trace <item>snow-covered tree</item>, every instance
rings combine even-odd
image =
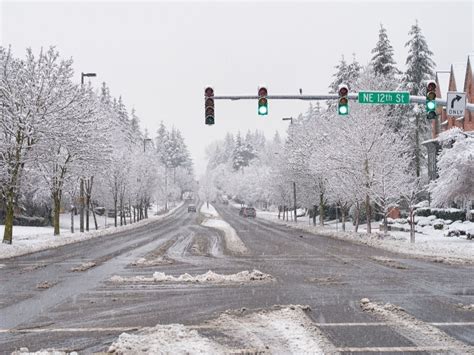
[[[403,79],[402,88],[407,89],[411,95],[423,95],[426,80],[434,79],[434,70],[435,64],[432,59],[433,53],[429,48],[425,38],[417,21],[411,28],[409,32],[410,38],[405,45],[408,49],[408,56],[406,62],[407,68]],[[429,133],[431,129],[430,122],[422,116],[425,114],[423,105],[415,105],[412,111],[411,107],[405,108],[401,108],[402,123],[405,123],[402,127],[404,134],[410,137],[410,144],[414,158],[412,168],[416,172],[416,176],[420,176],[422,164],[424,160],[424,155],[421,151],[421,142],[429,138]]]
[[[38,141],[39,128],[43,122],[53,116],[58,117],[70,110],[71,106],[80,100],[81,92],[78,87],[72,83],[72,60],[61,60],[57,51],[53,48],[40,52],[36,57],[29,48],[24,60],[14,58],[11,51],[0,48],[1,65],[0,72],[0,99],[2,107],[2,120],[0,120],[0,127],[3,144],[0,159],[5,165],[3,173],[2,195],[5,201],[6,209],[5,227],[3,242],[12,244],[13,220],[14,207],[19,194],[21,178],[25,165],[31,163],[32,159],[31,150]]]
[[[386,29],[385,29],[381,23],[379,33],[379,38],[375,47],[372,51],[373,56],[371,60],[371,65],[373,69],[375,75],[387,77],[393,80],[395,75],[399,73],[398,69],[396,67],[396,63],[393,57],[393,48],[389,41]]]
[[[453,202],[463,206],[466,211],[466,218],[470,219],[471,202],[474,200],[474,135],[469,132],[464,132],[459,128],[453,128],[440,134],[439,139],[443,146],[442,150],[438,157],[437,162],[439,177],[430,184],[429,189],[431,193],[433,205],[438,206],[449,207]]]

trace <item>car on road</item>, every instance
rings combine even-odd
[[[255,218],[256,216],[256,212],[255,208],[251,207],[245,207],[242,214],[243,217],[251,217]]]
[[[196,206],[194,204],[190,204],[189,206],[188,204],[188,212],[196,212]]]

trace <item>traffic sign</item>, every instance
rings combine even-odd
[[[464,116],[465,112],[466,104],[466,93],[462,92],[448,92],[447,94],[446,109],[447,116],[460,117]]]
[[[409,92],[395,91],[384,91],[386,92],[378,91],[366,91],[358,93],[358,102],[362,104],[410,104],[410,96]]]

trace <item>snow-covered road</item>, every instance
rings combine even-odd
[[[201,213],[187,212],[185,206],[163,220],[117,235],[87,241],[5,261],[0,271],[2,316],[0,331],[0,349],[13,350],[25,347],[32,351],[51,348],[89,353],[108,350],[127,353],[221,353],[234,352],[302,353],[366,352],[389,351],[397,353],[423,351],[467,352],[474,344],[474,314],[471,307],[473,286],[471,266],[440,264],[298,230],[260,220],[241,217],[234,207],[218,205]],[[402,320],[422,330],[438,329],[441,333],[412,338],[402,330]],[[225,237],[230,228],[248,252],[242,254],[231,250]],[[404,310],[406,315],[396,313],[398,325],[383,306],[385,302]],[[206,219],[220,220],[224,229],[202,226]],[[429,342],[447,336],[450,341],[438,341],[430,347]]]

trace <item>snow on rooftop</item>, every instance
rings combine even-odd
[[[456,85],[456,90],[459,91],[464,91],[465,78],[467,66],[467,62],[459,62],[457,63],[453,63],[452,65],[454,77]]]

